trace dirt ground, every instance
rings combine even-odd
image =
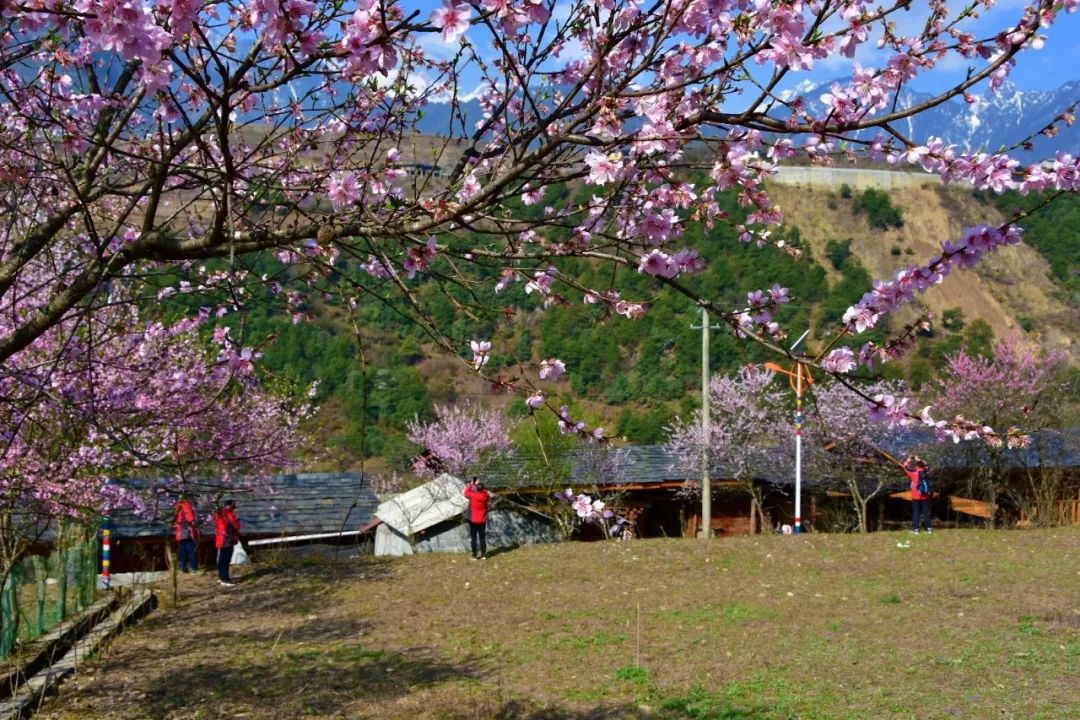
[[[783,718],[1001,718],[1066,720],[1080,716],[1080,528],[1036,531],[947,531],[915,537],[904,533],[746,537],[701,541],[675,539],[545,546],[507,550],[482,563],[451,555],[383,559],[320,551],[265,558],[238,572],[239,585],[223,589],[210,574],[180,577],[181,602],[172,609],[167,584],[159,589],[162,605],[62,687],[37,716],[45,720],[245,718],[526,718],[534,720],[617,718],[776,720]]]

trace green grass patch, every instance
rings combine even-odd
[[[616,670],[615,675],[615,679],[631,682],[640,685],[647,685],[651,682],[651,677],[648,669],[638,666],[625,666]]]
[[[721,694],[711,692],[697,685],[684,695],[666,699],[661,703],[659,717],[663,720],[780,720],[791,716],[781,714],[761,708],[747,708],[732,703],[730,699]]]

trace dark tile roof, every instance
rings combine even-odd
[[[571,487],[596,484],[633,485],[657,484],[701,479],[699,473],[689,473],[675,464],[675,456],[663,445],[638,445],[610,449],[616,456],[606,463],[595,461],[596,448],[590,447],[569,452],[562,461],[569,467],[564,483]],[[527,487],[543,484],[529,477],[529,468],[544,467],[541,456],[518,453],[501,461],[486,474],[487,482],[492,488]],[[795,464],[792,453],[777,451],[775,461],[762,471],[760,479],[770,482],[781,482],[783,475]],[[717,463],[709,471],[714,480],[720,481],[732,478],[732,472],[721,463]],[[617,466],[617,471],[611,472],[612,466]]]
[[[237,496],[237,514],[241,522],[243,535],[247,537],[271,537],[331,533],[353,530],[361,528],[373,519],[378,500],[371,487],[370,479],[358,473],[302,473],[276,476],[270,483],[271,492],[260,496]],[[163,511],[164,516],[150,523],[129,512],[119,512],[113,519],[112,525],[115,538],[155,537],[172,534],[172,512],[170,508]],[[203,535],[213,534],[213,525],[205,521],[213,508],[198,506],[197,511]]]
[[[675,456],[663,445],[627,446],[629,461],[624,470],[624,482],[628,484],[644,484],[669,481],[701,480],[700,472],[688,472],[677,466]],[[757,472],[758,479],[770,482],[781,482],[786,473],[793,472],[794,464],[794,447],[789,448],[774,448],[768,453],[769,461]],[[709,471],[711,479],[718,481],[731,480],[736,472],[722,460],[711,465]]]
[[[640,445],[610,449],[619,455],[615,461],[620,471],[606,475],[596,472],[595,448],[589,447],[567,453],[563,461],[569,468],[564,482],[571,487],[595,484],[626,484],[643,485],[700,479],[700,474],[687,472],[675,466],[675,456],[663,445]],[[955,443],[938,441],[928,428],[889,430],[883,427],[879,439],[880,448],[899,458],[915,452],[930,459],[938,469],[960,471],[988,463],[991,457],[982,441]],[[1031,448],[1005,451],[1005,461],[1013,468],[1038,467],[1041,460],[1046,466],[1080,469],[1080,427],[1064,431],[1041,431],[1034,434]],[[541,456],[519,453],[499,462],[484,475],[492,488],[533,487],[544,484],[529,478],[529,468],[544,467]],[[794,444],[786,444],[770,450],[768,460],[756,474],[756,479],[777,486],[794,485]],[[734,474],[722,461],[710,467],[710,475],[716,482],[731,479]],[[820,449],[804,443],[803,451],[807,459]],[[812,484],[813,478],[804,477],[804,481]],[[903,481],[903,475],[898,475],[898,482]]]

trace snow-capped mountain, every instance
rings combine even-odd
[[[962,151],[982,150],[992,152],[1009,147],[1033,135],[1034,153],[1041,157],[1048,157],[1061,150],[1075,154],[1080,151],[1080,124],[1069,127],[1059,123],[1059,132],[1054,138],[1037,134],[1054,118],[1080,99],[1080,81],[1071,81],[1052,91],[1023,90],[1006,81],[999,93],[993,94],[986,90],[971,97],[971,103],[958,97],[900,122],[897,129],[914,140],[924,141],[931,136],[941,137],[947,144],[954,144]],[[802,95],[811,112],[820,114],[822,107],[820,96],[829,91],[832,82],[817,86],[799,86],[797,94]],[[934,95],[913,91],[903,91],[899,99],[899,107],[910,107],[930,100]],[[1015,154],[1026,155],[1022,149]]]
[[[1055,117],[1080,99],[1080,81],[1071,81],[1052,91],[1021,90],[1007,81],[996,95],[983,88],[980,94],[973,95],[973,103],[958,97],[899,123],[897,129],[912,139],[923,141],[932,136],[941,137],[947,144],[954,144],[962,151],[977,150],[994,151],[1011,146],[1040,131]],[[1080,123],[1070,127],[1059,124],[1059,133],[1054,137],[1039,135],[1034,138],[1034,155],[1045,158],[1060,150],[1080,155]],[[449,108],[446,104],[430,103],[418,125],[421,133],[445,136],[452,125],[454,135],[461,135],[462,123],[460,119],[451,123]],[[787,102],[801,95],[809,110],[816,115],[822,111],[821,95],[829,91],[832,83],[816,84],[805,80],[779,95]],[[483,113],[478,101],[471,99],[460,104],[465,129],[471,132]],[[933,98],[932,94],[913,91],[903,91],[899,101],[900,107],[910,107]],[[1013,153],[1020,156],[1030,155],[1021,149]]]

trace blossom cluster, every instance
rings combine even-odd
[[[601,427],[596,427],[590,431],[584,421],[580,420],[575,420],[570,412],[569,406],[563,404],[559,409],[557,415],[560,432],[565,435],[575,435],[590,442],[599,442],[604,440],[604,429]]]
[[[562,361],[556,358],[542,359],[539,374],[540,379],[555,381],[559,380],[566,370],[565,365]]]
[[[778,323],[774,319],[776,311],[783,305],[790,301],[788,288],[784,288],[777,283],[766,291],[758,289],[747,294],[748,309],[735,315],[739,330],[744,334],[760,333],[770,337],[783,338],[786,334]]]
[[[426,270],[437,257],[438,253],[436,239],[430,236],[423,246],[410,248],[406,259],[403,265],[409,279],[413,279],[419,271]]]
[[[773,448],[779,438],[790,437],[790,417],[785,404],[785,389],[774,382],[775,374],[752,365],[731,376],[715,375],[710,380],[708,389],[711,412],[707,426],[700,411],[695,411],[690,418],[676,418],[670,430],[668,447],[675,460],[672,468],[681,470],[690,476],[700,476],[705,462],[711,466],[723,462],[732,478],[748,483],[761,476],[763,470],[775,457]],[[689,482],[683,492],[689,495],[701,494],[700,482]]]
[[[941,243],[942,253],[923,266],[912,266],[898,272],[893,281],[875,281],[873,289],[865,294],[859,302],[845,311],[843,321],[847,327],[857,334],[875,327],[881,317],[914,300],[917,293],[925,292],[931,286],[941,282],[954,268],[963,269],[972,267],[986,254],[1002,246],[1021,243],[1022,228],[1014,225],[1007,225],[1002,228],[981,225],[967,228],[958,242],[947,240]]]
[[[616,538],[622,538],[631,524],[626,518],[617,514],[603,501],[599,499],[595,499],[584,493],[575,494],[571,488],[555,493],[555,498],[570,504],[579,522],[595,524],[602,528],[607,537]]]
[[[38,518],[77,517],[111,507],[128,507],[152,513],[155,498],[188,491],[183,478],[205,472],[218,479],[200,484],[206,492],[263,490],[271,471],[289,465],[291,453],[302,440],[298,423],[313,410],[305,401],[298,404],[261,386],[256,369],[259,351],[235,342],[227,325],[214,327],[208,345],[201,336],[211,323],[210,307],[173,323],[143,320],[131,305],[117,304],[99,311],[100,330],[81,328],[75,319],[57,326],[29,351],[20,354],[1,383],[8,402],[0,416],[6,450],[0,465],[0,481],[8,510],[31,508]],[[136,469],[163,477],[146,495],[141,491],[111,483],[110,478]]]
[[[490,14],[508,36],[514,37],[527,25],[533,23],[546,23],[550,15],[548,5],[542,0],[526,0],[520,3],[509,3],[502,0],[484,0],[480,4],[486,14]],[[441,30],[445,41],[451,43],[458,41],[461,36],[465,34],[471,23],[472,6],[465,3],[456,3],[452,0],[444,0],[443,5],[433,12],[431,18],[432,23]]]
[[[634,302],[623,299],[620,291],[614,290],[607,291],[590,291],[585,293],[582,301],[586,304],[602,304],[607,306],[610,312],[623,316],[629,319],[638,319],[644,316],[648,311],[648,305],[641,302]]]
[[[1010,427],[1004,435],[989,426],[965,418],[961,415],[957,415],[947,420],[935,420],[931,413],[931,406],[927,405],[915,414],[909,407],[910,399],[889,394],[876,394],[869,405],[870,419],[884,423],[891,427],[902,427],[920,425],[932,429],[939,440],[950,440],[955,443],[963,441],[982,440],[992,447],[1006,447],[1010,449],[1024,448],[1030,445],[1030,436],[1018,427]]]
[[[642,273],[667,278],[673,278],[685,273],[697,273],[704,269],[704,262],[696,250],[684,248],[671,255],[655,248],[642,257],[638,270]]]
[[[387,36],[384,18],[395,20],[400,19],[400,11],[394,2],[383,2],[379,0],[360,0],[356,3],[357,7],[347,23],[340,43],[341,47],[347,54],[345,73],[347,77],[363,77],[378,73],[385,75],[398,65],[398,50]]]
[[[161,59],[162,53],[175,40],[169,32],[155,24],[152,12],[141,0],[76,0],[75,10],[89,17],[84,26],[87,38],[98,50],[119,52],[126,60],[138,60],[149,66],[155,66]],[[194,15],[199,11],[196,3],[173,3],[174,22],[178,28],[190,25]]]

